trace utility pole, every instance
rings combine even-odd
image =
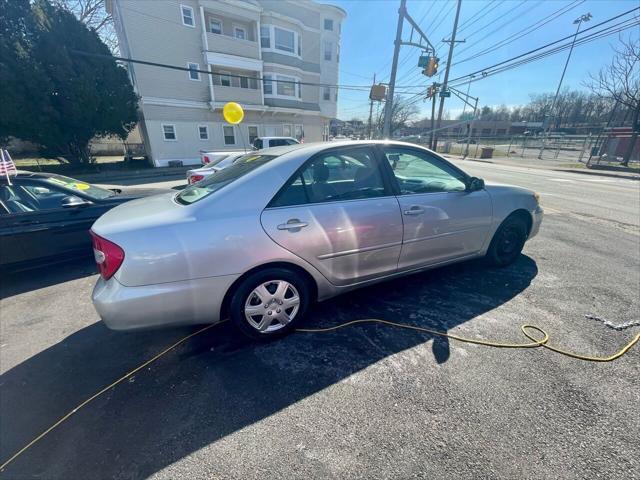
[[[473,125],[476,117],[478,101],[480,99],[476,97],[475,100],[473,112],[473,116],[470,123],[464,156],[465,159],[468,156],[469,152],[469,146],[472,133],[473,129]]]
[[[426,54],[430,53],[435,55],[435,48],[417,23],[408,13],[406,9],[406,0],[400,0],[400,6],[398,12],[398,19],[390,79],[386,96],[386,103],[384,109],[383,138],[388,138],[391,134],[391,123],[393,110],[394,94],[400,47],[403,45],[411,46],[423,49]],[[403,26],[405,19],[411,27],[411,31],[409,39],[405,41],[402,40]],[[431,63],[437,63],[437,59],[433,55]],[[414,33],[418,35],[417,41],[413,40]]]
[[[400,6],[398,12],[398,19],[396,37],[394,44],[394,50],[391,73],[384,113],[383,138],[389,138],[390,136],[394,92],[398,60],[400,48],[402,41],[402,31],[404,20],[406,13],[406,0],[401,0]]]
[[[370,107],[368,123],[368,139],[371,140],[372,138],[372,122],[373,102],[373,97],[372,99],[370,95]],[[373,78],[373,84],[371,85],[375,85],[376,77],[375,72]]]
[[[467,105],[471,106],[471,103],[469,101],[470,98],[474,100],[473,111],[473,115],[471,120],[468,126],[467,139],[466,146],[464,154],[464,158],[468,157],[469,151],[469,146],[472,133],[473,129],[473,124],[475,120],[476,116],[479,99],[478,97],[473,97],[469,95],[469,87],[471,82],[470,80],[466,95],[455,88],[450,87],[454,95],[464,102],[466,108]]]
[[[432,87],[432,100],[431,123],[430,147],[432,149],[433,149],[433,145],[435,133],[435,118],[436,96],[437,87],[436,89],[436,83],[434,83]]]
[[[564,66],[550,111],[549,121],[543,133],[542,145],[537,159],[541,159],[545,148],[545,142],[551,128],[551,125],[555,108],[559,94],[563,81],[574,47],[582,22],[588,22],[593,16],[589,13],[581,15],[572,23],[577,24],[577,28]]]
[[[445,95],[448,87],[448,81],[453,51],[456,41],[456,35],[462,0],[458,0],[457,3],[456,13],[454,23],[452,34],[450,41],[450,45],[444,79],[440,96],[441,99],[439,108],[437,124],[437,129],[440,129],[442,116],[444,108]],[[432,147],[434,151],[437,151],[437,143],[438,139],[436,134]]]

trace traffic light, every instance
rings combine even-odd
[[[436,57],[431,56],[433,57],[429,57],[426,67],[424,68],[422,72],[425,76],[430,77],[434,76],[437,72],[439,64],[439,59]]]
[[[428,87],[427,94],[427,98],[431,98],[435,96],[437,93],[440,86],[440,84],[434,82],[433,84]]]

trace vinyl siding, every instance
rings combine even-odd
[[[207,67],[203,57],[198,2],[191,0],[179,0],[175,2],[140,0],[134,2],[119,0],[118,4],[129,45],[129,50],[132,57],[186,68],[188,62],[198,63],[203,70]],[[142,96],[149,96],[202,101],[209,100],[208,81],[203,73],[200,81],[189,80],[188,72],[141,65],[133,65],[138,92]],[[195,28],[184,26],[181,18],[180,4],[193,7]]]

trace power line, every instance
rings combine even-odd
[[[556,54],[571,47],[571,42],[569,42],[544,52],[539,53],[531,57],[525,58],[514,63],[502,66],[492,71],[490,68],[483,70],[483,74],[479,76],[475,75],[468,80],[457,83],[454,86],[460,86],[469,83],[481,80],[488,77],[538,60]],[[582,45],[613,34],[618,33],[633,27],[640,25],[640,21],[633,19],[629,19],[617,24],[593,33],[588,36],[576,41],[575,46]],[[456,81],[466,78],[466,76],[453,79]]]
[[[490,22],[470,33],[464,36],[466,40],[483,30],[491,26],[495,28],[489,34],[477,41],[479,43],[486,38],[491,35],[503,28],[510,23],[511,23],[511,19],[509,19],[499,27],[494,27],[493,22]],[[523,0],[511,9],[500,16],[501,19],[503,19],[521,6],[525,4],[528,0]],[[541,2],[537,3],[540,4]]]
[[[138,64],[187,72],[196,72],[209,75],[217,75],[232,78],[242,78],[264,82],[276,82],[280,83],[305,85],[323,87],[362,91],[369,91],[371,85],[346,85],[322,83],[284,80],[278,80],[271,78],[258,77],[228,73],[212,72],[207,70],[197,69],[135,59],[127,57],[111,56],[113,55],[95,53],[72,49],[69,49],[71,53],[82,56],[110,59],[126,63]]]
[[[485,48],[479,52],[461,60],[457,61],[454,65],[460,64],[479,57],[503,47],[537,30],[559,17],[567,13],[583,3],[584,3],[584,0],[574,0],[573,2],[560,8],[549,15],[526,27],[498,42]],[[462,49],[459,53],[463,53],[474,47],[470,46]],[[478,43],[488,37],[488,35],[481,39]]]
[[[486,8],[482,10],[482,15],[476,19],[474,23],[478,22],[480,20],[486,16],[494,10],[503,3],[504,3],[505,0],[501,0],[495,5],[491,8],[490,9],[486,9]],[[467,29],[471,24],[470,24],[465,27],[460,29],[460,33],[461,32]],[[490,25],[489,23],[487,26]],[[486,25],[485,27],[482,28],[486,28]]]
[[[565,37],[536,48],[529,51],[490,66],[476,71],[469,74],[458,77],[450,81],[452,82],[472,76],[478,75],[485,71],[510,62],[534,53],[561,42],[574,37],[574,33]],[[596,28],[640,9],[640,6],[622,13],[581,31],[580,35]]]

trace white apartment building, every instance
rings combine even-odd
[[[340,8],[305,0],[107,0],[106,9],[113,14],[122,57],[183,67],[193,71],[183,71],[131,63],[128,68],[135,91],[140,97],[140,130],[147,152],[155,166],[166,166],[171,160],[181,160],[185,165],[199,163],[199,150],[240,150],[258,136],[292,136],[308,142],[327,139],[329,119],[336,117],[338,90],[332,87],[322,87],[317,84],[337,85],[338,81],[341,24],[347,13]],[[241,125],[230,126],[222,119],[222,108],[229,100],[240,103],[246,113]]]

